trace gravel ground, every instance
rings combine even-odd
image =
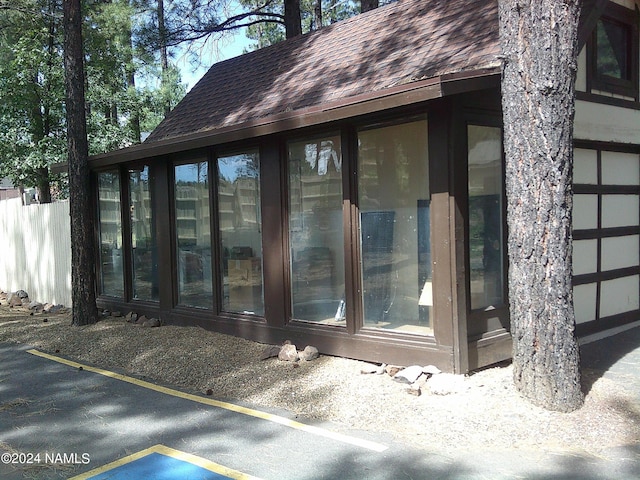
[[[584,383],[589,386],[584,406],[578,411],[568,414],[550,412],[527,403],[518,395],[513,386],[511,365],[489,368],[463,378],[461,391],[448,395],[435,395],[427,391],[420,396],[408,395],[406,388],[386,375],[362,374],[360,370],[372,366],[364,362],[328,356],[295,364],[280,361],[276,358],[260,360],[264,345],[194,327],[163,326],[159,328],[148,328],[128,323],[122,318],[109,317],[92,326],[70,327],[70,313],[29,315],[27,310],[0,306],[0,341],[27,344],[43,351],[81,362],[174,386],[182,390],[204,394],[210,389],[214,398],[288,410],[302,418],[332,421],[342,427],[389,433],[399,441],[432,451],[490,448],[536,449],[602,456],[608,448],[640,443],[640,406],[635,398],[620,385],[589,370],[583,372]]]

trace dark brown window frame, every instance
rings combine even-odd
[[[510,327],[509,312],[508,277],[507,229],[506,227],[507,203],[505,177],[505,164],[504,143],[503,139],[502,144],[502,159],[503,163],[502,174],[502,193],[503,197],[502,214],[503,230],[502,234],[503,250],[503,304],[487,309],[471,309],[470,279],[468,275],[465,282],[466,298],[466,306],[469,340],[476,340],[502,329],[509,331]],[[465,256],[464,262],[466,271],[470,273],[470,241],[468,199],[468,159],[467,155],[468,143],[467,132],[468,126],[473,125],[488,127],[500,128],[504,136],[504,128],[500,117],[488,112],[475,112],[466,114],[463,122],[464,134],[464,152],[465,156],[464,181],[465,204],[464,208],[465,226],[464,244]]]
[[[600,75],[597,70],[597,27],[595,27],[587,43],[587,91],[592,93],[605,92],[626,97],[633,98],[636,102],[640,101],[639,90],[639,75],[638,44],[639,40],[638,31],[638,12],[609,1],[602,19],[624,27],[627,32],[627,41],[630,42],[626,60],[629,67],[629,76],[626,80],[604,75]]]

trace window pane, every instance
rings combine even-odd
[[[470,125],[468,130],[469,248],[471,308],[478,309],[501,305],[504,303],[503,294],[503,224],[502,217],[503,205],[502,182],[501,128]]]
[[[264,315],[262,264],[262,246],[260,200],[260,173],[259,156],[257,150],[244,153],[218,158],[218,203],[223,272],[223,309],[226,311]]]
[[[292,312],[295,319],[344,325],[344,247],[342,201],[342,162],[339,134],[306,141],[290,143],[288,151],[289,167],[289,233],[291,253]]]
[[[209,198],[208,165],[205,161],[175,167],[175,209],[177,244],[178,280],[178,304],[208,308],[213,308],[210,215]]]
[[[152,179],[149,174],[149,166],[145,166],[140,169],[130,170],[129,175],[129,197],[131,221],[132,269],[133,298],[144,300],[159,300],[157,268],[158,263],[157,254],[154,211],[152,196]]]
[[[630,79],[630,69],[628,63],[629,56],[628,51],[630,47],[629,41],[630,37],[629,32],[629,27],[607,19],[600,19],[597,24],[597,71],[598,75],[604,75],[624,80]]]
[[[99,221],[101,266],[100,271],[100,286],[102,294],[124,298],[124,282],[122,258],[122,232],[120,190],[120,180],[118,172],[104,172],[98,174]]]
[[[364,321],[365,326],[432,335],[432,279],[430,237],[430,200],[427,137],[427,121],[419,121],[411,123],[364,131],[358,133],[358,198],[360,210],[361,266],[363,289]]]

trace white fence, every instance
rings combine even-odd
[[[68,201],[62,201],[49,204],[34,204],[23,207],[21,198],[0,201],[0,290],[10,292],[22,289],[28,293],[31,300],[71,306],[71,251],[69,205]]]

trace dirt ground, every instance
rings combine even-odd
[[[246,402],[258,406],[287,409],[302,419],[331,421],[341,427],[389,433],[399,441],[432,451],[456,449],[493,448],[537,449],[601,456],[607,449],[640,443],[640,406],[636,397],[622,385],[603,377],[601,372],[590,370],[582,371],[586,394],[584,407],[568,414],[547,411],[531,405],[519,396],[512,383],[512,367],[508,365],[497,366],[460,378],[457,391],[448,395],[435,395],[426,388],[421,396],[407,394],[407,385],[400,384],[387,375],[361,374],[371,363],[327,356],[294,364],[273,358],[260,360],[264,345],[194,327],[163,326],[158,328],[149,328],[127,323],[123,317],[107,317],[94,325],[72,328],[69,312],[50,314],[37,313],[32,315],[24,308],[10,308],[3,305],[0,309],[0,341],[26,344],[43,351],[80,362],[159,382],[190,392],[209,394],[218,399]]]

